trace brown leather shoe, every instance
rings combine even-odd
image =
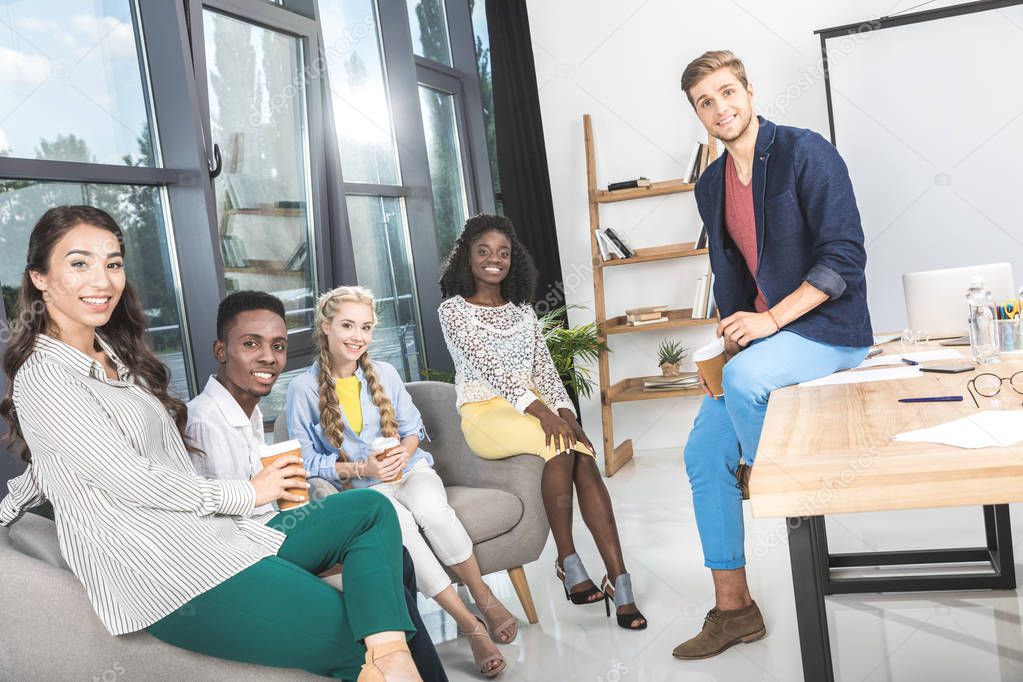
[[[686,660],[694,660],[712,657],[740,642],[747,643],[762,639],[766,634],[766,628],[760,611],[755,602],[749,606],[735,610],[722,611],[715,607],[708,612],[702,630],[693,638],[681,644],[674,649],[672,655],[676,658]]]

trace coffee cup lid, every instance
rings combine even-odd
[[[395,447],[401,443],[397,438],[391,437],[376,437],[371,444],[371,449],[374,451],[380,451],[387,448]]]
[[[694,352],[693,357],[695,362],[704,361],[712,358],[724,352],[725,346],[724,337],[718,337],[713,341],[700,348]]]
[[[291,439],[276,444],[266,445],[262,446],[260,457],[263,458],[281,454],[292,451],[300,450],[301,446],[300,442],[296,439]]]

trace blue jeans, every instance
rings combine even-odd
[[[736,475],[741,452],[746,463],[752,465],[756,455],[770,394],[774,389],[806,381],[856,366],[865,358],[868,348],[833,346],[807,339],[792,332],[782,331],[752,344],[729,361],[723,369],[724,398],[704,398],[684,450],[685,467],[691,484],[695,514],[706,566],[718,570],[736,569],[745,565],[743,515]]]

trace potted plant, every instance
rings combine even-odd
[[[599,341],[596,323],[592,322],[574,327],[567,327],[566,323],[568,306],[563,305],[544,314],[540,319],[542,333],[555,365],[564,383],[570,394],[586,397],[591,395],[594,382],[590,370],[581,364],[597,360],[600,350],[608,350],[606,343]]]
[[[688,349],[678,341],[673,339],[666,339],[660,345],[658,349],[658,362],[664,377],[671,377],[679,376],[681,362],[687,354]]]

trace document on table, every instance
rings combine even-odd
[[[1000,446],[1007,447],[1023,441],[1023,410],[985,410],[969,416],[954,420],[932,427],[896,434],[892,439],[899,442],[922,442],[942,444],[969,449]]]
[[[914,361],[918,363],[946,360],[968,360],[968,358],[954,349],[944,349],[906,353],[887,353],[866,359],[853,369],[867,368],[888,365],[897,365],[902,364],[902,358]]]
[[[899,364],[903,366],[850,372],[846,371],[840,372],[816,379],[800,383],[798,387],[811,387],[831,385],[850,384],[892,380],[910,379],[922,376],[918,367]]]

